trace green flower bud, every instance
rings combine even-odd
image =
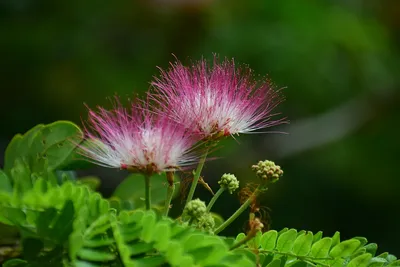
[[[239,182],[235,176],[236,175],[230,174],[223,174],[219,182],[218,183],[220,186],[226,188],[229,192],[231,194],[236,190],[239,188]]]
[[[282,171],[280,166],[276,165],[275,164],[274,162],[266,160],[267,161],[259,161],[257,165],[252,165],[252,170],[255,171],[257,176],[261,179],[265,181],[275,182],[279,180],[279,178],[283,175],[283,171]]]
[[[195,199],[195,200],[190,201],[186,206],[184,210],[184,215],[188,216],[195,220],[199,220],[202,216],[206,214],[206,206],[205,202],[204,202],[199,199]]]
[[[212,232],[215,226],[215,222],[214,219],[210,213],[205,213],[197,222],[197,228],[199,228],[201,230],[208,232]]]

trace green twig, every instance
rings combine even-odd
[[[206,149],[200,160],[196,170],[194,176],[186,202],[186,205],[192,200],[196,187],[198,183],[201,172],[208,154],[208,149]]]
[[[225,190],[225,187],[220,187],[220,188],[214,195],[210,201],[208,205],[206,210],[209,212],[213,206],[216,201],[219,197]]]
[[[150,210],[151,206],[151,194],[150,175],[145,174],[147,175],[144,176],[145,180],[145,198],[146,210]]]
[[[237,211],[214,231],[215,234],[217,234],[223,230],[228,226],[242,213],[247,209],[257,196],[259,193],[259,187],[257,187],[255,191],[242,205]]]

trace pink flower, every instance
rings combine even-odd
[[[283,100],[267,79],[261,82],[254,81],[250,68],[236,68],[234,61],[226,59],[222,62],[215,56],[213,66],[209,66],[206,60],[202,60],[189,67],[184,66],[178,61],[172,65],[168,71],[161,70],[161,77],[152,82],[155,92],[150,96],[159,104],[158,113],[166,112],[170,114],[172,119],[204,138],[215,138],[242,133],[247,133],[282,123],[283,119],[271,120],[273,109]]]
[[[197,157],[192,153],[195,141],[182,126],[172,121],[168,117],[161,114],[154,114],[147,108],[147,104],[132,103],[132,107],[130,111],[123,107],[118,101],[115,107],[111,112],[100,107],[97,113],[93,110],[89,110],[88,127],[85,127],[85,133],[87,137],[86,145],[81,146],[81,153],[94,163],[106,167],[126,169],[142,172],[151,173],[177,169],[195,163]]]

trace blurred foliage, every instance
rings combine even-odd
[[[7,144],[16,132],[24,132],[39,123],[47,123],[60,119],[78,120],[86,118],[85,102],[91,107],[98,105],[110,105],[106,98],[115,94],[130,97],[135,93],[141,94],[148,89],[151,78],[158,73],[156,66],[166,67],[173,58],[172,53],[184,62],[204,56],[209,57],[215,52],[247,64],[262,76],[268,75],[280,87],[287,87],[284,91],[287,99],[278,110],[290,119],[291,124],[276,130],[286,131],[290,135],[253,135],[225,142],[224,147],[214,154],[225,158],[208,164],[204,174],[212,188],[223,173],[215,170],[228,170],[241,179],[241,184],[252,181],[249,166],[261,158],[275,160],[285,170],[285,177],[260,205],[272,208],[273,228],[292,227],[314,230],[323,229],[332,235],[338,227],[346,239],[355,234],[365,236],[396,254],[400,254],[396,240],[400,238],[400,230],[395,231],[400,222],[398,194],[400,183],[397,173],[399,142],[399,77],[400,6],[397,0],[302,1],[294,0],[278,1],[256,0],[246,1],[206,0],[96,1],[5,0],[0,2],[0,29],[2,33],[0,45],[2,94],[0,109],[3,127],[0,136],[2,143]],[[214,208],[225,217],[237,207],[219,204]],[[327,114],[337,114],[336,109],[349,102],[349,108],[337,116],[323,116]],[[244,218],[230,229],[232,235],[245,225]],[[117,186],[110,179],[107,186],[102,188],[106,195],[113,191],[108,186]],[[316,145],[311,145],[313,140],[323,140]],[[241,153],[232,153],[240,146]],[[335,134],[339,128],[343,134]],[[204,189],[204,196],[210,195]]]

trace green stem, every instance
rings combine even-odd
[[[215,234],[217,234],[222,231],[228,226],[242,213],[247,209],[257,196],[259,193],[259,187],[257,187],[253,194],[247,199],[237,211],[214,231]]]
[[[167,192],[167,196],[165,204],[164,212],[164,216],[168,216],[169,211],[170,207],[170,206],[174,192],[175,188],[175,184],[171,184],[173,185],[168,185]]]
[[[198,181],[208,153],[208,147],[200,159],[200,160],[196,170],[194,176],[188,196],[186,201],[186,205],[185,206],[192,200]]]
[[[213,206],[216,201],[219,197],[225,190],[225,187],[220,187],[220,188],[215,194],[210,201],[208,205],[206,210],[209,212]]]
[[[151,197],[150,180],[150,175],[145,175],[145,198],[146,210],[150,210],[151,206]]]

